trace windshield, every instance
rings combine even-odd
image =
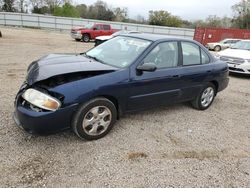
[[[239,49],[246,50],[250,50],[250,41],[241,41],[237,42],[234,46],[233,44],[232,49]]]
[[[224,44],[227,40],[228,39],[224,39],[218,42]]]
[[[146,40],[129,37],[122,36],[118,36],[90,50],[86,53],[86,56],[88,56],[97,60],[105,64],[121,68],[129,66],[151,43],[151,42]]]
[[[89,29],[91,29],[92,28],[94,24],[92,23],[93,24],[88,24],[84,25],[84,28]]]

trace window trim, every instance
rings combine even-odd
[[[201,48],[201,46],[191,41],[183,41],[179,41],[181,50],[180,55],[182,57],[181,60],[182,60],[181,62],[181,66],[183,67],[194,66],[205,65],[211,63],[211,59],[207,52]],[[183,51],[182,44],[183,42],[186,43],[190,43],[197,46],[199,48],[200,62],[199,64],[184,65],[183,60]],[[202,61],[201,50],[203,50],[203,51],[207,56],[209,60],[209,61],[208,63],[204,63],[203,65]]]

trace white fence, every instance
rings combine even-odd
[[[134,30],[147,33],[164,34],[164,35],[177,36],[187,38],[193,38],[194,33],[194,29],[168,27],[166,27],[147,25],[118,22],[103,21],[99,20],[83,19],[63,17],[47,16],[48,15],[32,14],[13,13],[5,12],[0,12],[0,25],[11,26],[30,27],[45,28],[59,30],[69,30],[75,26],[82,26],[91,23],[106,23],[111,24],[112,28],[117,29]]]

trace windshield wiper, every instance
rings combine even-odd
[[[88,53],[84,53],[82,54],[88,58],[92,59],[101,63],[105,64],[107,64],[98,58],[94,56],[90,56],[86,54]]]

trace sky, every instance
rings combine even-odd
[[[147,18],[149,10],[165,10],[169,12],[173,15],[179,16],[183,19],[190,20],[204,19],[211,15],[216,15],[221,17],[226,15],[227,16],[232,17],[233,13],[231,9],[231,6],[239,2],[241,0],[102,0],[113,7],[128,7],[128,16],[135,19],[138,14],[143,16]],[[88,5],[92,4],[98,0],[74,0],[74,2],[78,4],[83,3]]]

